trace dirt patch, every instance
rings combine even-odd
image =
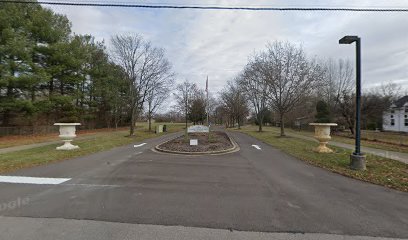
[[[220,151],[224,150],[231,149],[233,146],[227,134],[223,132],[211,132],[209,138],[207,133],[189,133],[187,139],[184,135],[177,138],[169,141],[158,146],[161,149],[166,151],[187,152],[207,152]],[[198,145],[190,146],[190,139],[198,139]]]

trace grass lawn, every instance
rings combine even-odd
[[[361,145],[367,147],[375,148],[384,150],[408,153],[408,135],[406,134],[395,133],[387,132],[380,132],[368,131],[362,130],[362,136]],[[353,138],[349,137],[350,134],[342,133],[339,135],[332,136],[332,140],[338,142],[354,145],[355,141]],[[285,131],[288,135],[295,134],[313,137],[314,132],[304,130],[300,131],[293,130],[294,129],[285,129]],[[276,127],[263,127],[266,129],[278,133],[280,132],[280,128]],[[405,146],[400,145],[401,143]]]
[[[59,141],[59,134],[57,129],[56,132],[47,134],[29,135],[22,135],[6,136],[0,137],[0,149],[5,148],[16,146],[33,144],[38,143],[54,141]],[[102,134],[106,134],[106,132],[119,131],[129,131],[129,127],[121,127],[117,129],[113,128],[107,128],[87,130],[77,130],[76,134],[79,138],[83,137],[94,136]],[[148,129],[148,124],[145,122],[139,122],[135,125],[137,129]],[[152,123],[152,131],[154,131],[156,125],[161,124],[173,125],[184,124],[178,123]]]
[[[408,153],[408,134],[397,133],[389,132],[378,132],[367,130],[362,130],[361,135],[362,139],[361,144],[364,146],[386,150],[392,151],[403,152]],[[352,144],[354,145],[354,138],[352,138],[348,132],[342,132],[337,135],[333,136],[333,140],[340,142]]]
[[[349,177],[385,186],[403,191],[408,192],[408,165],[394,160],[372,155],[367,155],[366,161],[367,169],[366,171],[356,171],[349,169],[350,155],[352,151],[341,148],[330,146],[336,152],[329,154],[314,153],[313,148],[318,147],[318,143],[293,137],[280,137],[275,128],[265,127],[263,132],[259,133],[256,126],[244,126],[240,131],[282,150],[287,153],[309,163]]]
[[[130,131],[126,130],[100,132],[94,135],[94,137],[76,141],[74,140],[73,144],[80,146],[80,149],[71,151],[57,151],[55,148],[63,143],[60,143],[31,149],[8,153],[0,154],[0,173],[5,173],[28,167],[36,166],[71,158],[82,156],[101,151],[108,150],[115,147],[128,144],[146,139],[151,138],[165,134],[166,133],[157,134],[147,131],[147,125],[141,125],[142,127],[137,129],[136,133],[136,137],[127,137]],[[167,125],[168,133],[178,132],[184,128],[184,124],[174,123],[168,123]]]
[[[6,136],[0,137],[0,149],[2,148],[6,148],[16,146],[33,144],[38,143],[54,141],[58,141],[59,139],[58,134],[59,136],[58,130],[54,133],[43,134],[33,135],[20,135]],[[106,132],[123,130],[127,130],[129,128],[127,127],[123,127],[116,129],[112,128],[108,129],[108,128],[89,130],[77,130],[76,134],[78,137],[89,136],[93,136],[99,134],[103,134]]]

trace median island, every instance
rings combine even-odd
[[[171,153],[186,154],[210,154],[225,153],[233,151],[236,149],[236,144],[232,140],[225,132],[219,131],[209,131],[207,126],[196,125],[188,128],[187,133],[182,135],[156,146],[156,150],[163,152]]]

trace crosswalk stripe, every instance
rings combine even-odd
[[[34,177],[14,176],[0,176],[0,183],[10,183],[29,184],[41,184],[56,185],[71,180],[71,178],[50,178]]]

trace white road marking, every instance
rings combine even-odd
[[[261,148],[257,145],[251,145],[258,150],[261,150]]]
[[[60,184],[67,181],[71,180],[71,178],[49,178],[33,177],[13,176],[0,176],[0,183],[13,183],[32,184],[42,184],[55,185]]]
[[[141,143],[143,144],[135,145],[134,144],[135,149],[137,147],[140,147],[146,144],[147,143]]]
[[[301,207],[297,205],[293,204],[289,202],[287,202],[288,206],[292,208],[300,209]]]
[[[116,187],[114,188],[121,187],[126,187],[125,185],[121,186],[122,185],[112,185],[100,184],[102,185],[94,184],[85,184],[87,183],[83,184],[78,183],[76,184],[74,183],[70,184],[66,183],[68,184],[59,184],[62,186],[70,186],[87,187],[96,187],[103,188],[108,187],[106,188],[111,188]]]

